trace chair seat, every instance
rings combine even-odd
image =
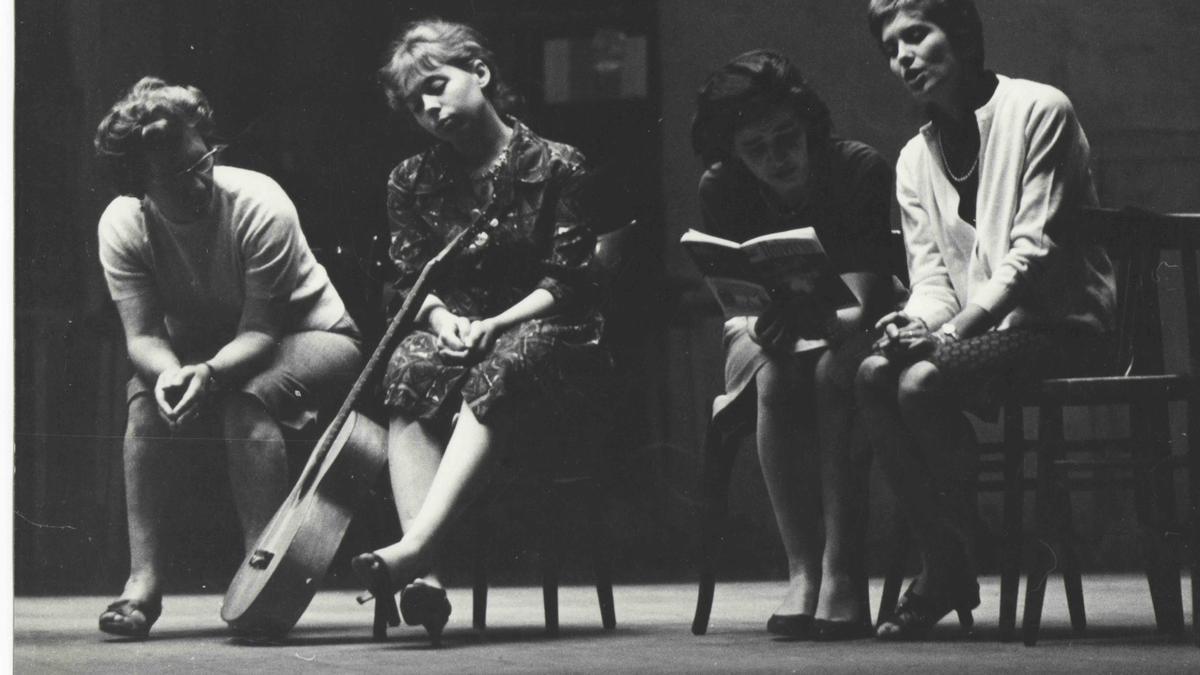
[[[1200,392],[1197,378],[1183,374],[1114,376],[1045,379],[1019,392],[1007,403],[1024,406],[1057,405],[1081,405],[1123,403],[1144,398],[1153,399],[1181,399]]]

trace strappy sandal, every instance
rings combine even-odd
[[[112,602],[99,617],[98,623],[100,630],[106,633],[123,637],[146,638],[151,628],[160,616],[162,610],[161,597],[150,600],[138,600],[123,598]]]
[[[440,646],[441,633],[447,623],[452,610],[445,589],[417,579],[401,592],[400,611],[406,623],[411,626],[420,625],[424,627],[429,635],[433,646]]]
[[[973,625],[972,610],[980,604],[978,583],[974,579],[961,583],[955,591],[938,597],[928,597],[915,593],[910,585],[891,616],[880,623],[876,635],[879,639],[894,641],[924,640],[936,624],[952,611],[956,612],[963,630],[969,631]]]
[[[395,600],[395,593],[388,568],[382,558],[373,552],[368,552],[359,555],[352,559],[351,564],[352,568],[369,594],[356,598],[360,605],[374,598],[373,639],[379,641],[386,639],[388,627],[396,627],[400,625],[400,619]]]

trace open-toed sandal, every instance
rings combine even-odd
[[[106,633],[123,637],[144,638],[148,636],[150,630],[161,614],[162,609],[161,598],[157,598],[150,600],[137,600],[122,598],[111,603],[99,617],[99,629]]]

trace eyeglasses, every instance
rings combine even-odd
[[[198,174],[205,173],[213,168],[220,153],[225,150],[228,146],[224,144],[218,144],[213,147],[190,166],[175,173],[172,178],[178,179],[185,177],[190,174]]]

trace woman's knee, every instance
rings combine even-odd
[[[919,361],[906,369],[901,374],[898,381],[898,400],[902,409],[923,404],[940,391],[940,373],[935,365],[927,361]]]
[[[792,408],[799,403],[803,389],[799,380],[799,375],[796,369],[790,364],[781,360],[770,360],[760,367],[755,377],[758,403],[760,408]]]
[[[857,370],[854,386],[856,397],[862,403],[877,403],[893,400],[897,386],[893,366],[887,358],[879,355],[872,355],[864,359]]]

